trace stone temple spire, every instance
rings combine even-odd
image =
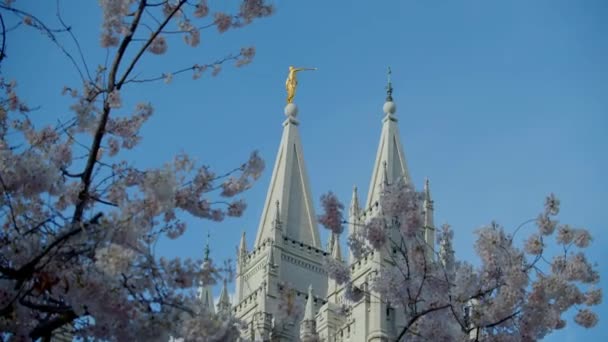
[[[247,254],[247,253],[246,234],[244,230],[242,233],[242,234],[238,250],[239,258],[240,259],[244,258]]]
[[[276,212],[280,213],[280,221],[282,225],[282,234],[289,238],[320,249],[321,245],[311,194],[308,177],[305,166],[303,152],[298,129],[299,124],[296,118],[298,111],[297,106],[293,103],[288,103],[284,110],[287,118],[283,124],[283,133],[279,147],[265,203],[256,238],[255,247],[259,246],[266,240],[272,238],[274,216]],[[279,201],[279,208],[275,209],[274,204]]]
[[[308,296],[305,309],[304,317],[300,325],[300,341],[318,341],[318,336],[316,326],[315,314],[314,305],[314,299],[312,289],[312,285],[310,285],[308,289]]]
[[[395,115],[396,111],[396,106],[393,100],[393,90],[392,83],[390,78],[391,72],[389,67],[387,90],[387,97],[383,107],[384,115],[381,135],[374,166],[366,203],[366,209],[371,207],[378,201],[384,183],[392,184],[398,181],[410,182],[410,178],[398,131],[397,119]]]
[[[334,236],[333,241],[333,245],[331,249],[331,256],[336,260],[342,262],[344,261],[342,255],[340,243],[338,234],[332,233]]]
[[[213,298],[212,285],[210,284],[205,284],[201,281],[199,281],[199,286],[197,292],[197,297],[201,302],[202,306],[202,310],[210,312],[215,314],[214,302]],[[208,232],[207,237],[207,241],[206,245],[204,249],[204,258],[202,268],[207,268],[211,261],[209,256],[210,252],[209,242],[210,236]]]
[[[231,306],[227,285],[227,281],[228,280],[224,279],[222,288],[217,306],[218,312],[219,313],[225,315],[229,315],[231,311]]]
[[[335,261],[340,263],[344,263],[342,255],[339,237],[340,235],[332,233],[332,243],[329,251],[330,255]],[[328,276],[328,295],[335,294],[340,287],[336,280]],[[336,295],[332,299],[337,300]]]
[[[355,187],[354,185],[349,210],[348,226],[349,232],[349,237],[355,234],[359,231],[361,222],[360,219],[361,210],[360,208],[358,194],[356,185]],[[349,262],[354,262],[354,257],[352,252],[349,247]]]
[[[205,261],[209,261],[210,247],[209,245],[210,235],[211,234],[207,233],[207,242],[204,251],[204,259]]]

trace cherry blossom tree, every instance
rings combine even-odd
[[[552,194],[547,197],[544,208],[537,218],[528,220],[510,234],[500,224],[492,223],[476,231],[477,239],[474,247],[480,260],[476,266],[466,261],[456,259],[452,244],[453,232],[447,224],[438,231],[437,252],[425,236],[423,193],[416,192],[410,184],[400,183],[385,186],[378,204],[378,215],[360,223],[356,222],[358,229],[349,238],[348,243],[356,259],[371,253],[381,254],[383,261],[375,264],[367,294],[399,311],[402,319],[398,324],[397,341],[537,341],[557,329],[563,329],[567,323],[562,316],[569,310],[575,310],[574,323],[590,329],[598,323],[598,317],[590,308],[601,303],[602,295],[597,268],[585,257],[585,249],[593,241],[587,230],[560,223],[557,219],[561,202]],[[351,278],[350,267],[329,257],[326,267],[331,278],[347,287],[346,296],[352,301],[360,301],[365,293]],[[339,222],[345,223],[342,217],[342,206],[331,193],[321,199],[325,212],[318,220],[334,233],[342,232]],[[530,232],[527,237],[518,236],[525,232]],[[549,251],[557,251],[553,256]]]
[[[219,173],[183,154],[158,168],[142,169],[121,158],[121,151],[134,149],[141,139],[139,129],[154,112],[153,104],[142,102],[128,109],[122,103],[140,83],[169,81],[172,77],[189,73],[195,80],[208,71],[215,76],[228,61],[240,66],[250,63],[255,53],[254,48],[248,47],[210,63],[198,63],[148,76],[137,68],[143,59],[164,54],[170,45],[180,40],[193,47],[200,45],[200,30],[216,28],[219,33],[246,26],[256,19],[271,15],[274,8],[263,0],[242,0],[235,3],[234,13],[212,12],[205,0],[99,0],[102,23],[99,41],[108,54],[107,62],[95,68],[88,65],[75,34],[61,16],[61,5],[57,0],[57,23],[50,24],[19,8],[20,1],[5,0],[0,5],[2,37],[0,59],[16,57],[9,53],[11,31],[17,29],[35,30],[48,37],[73,65],[82,83],[67,85],[62,92],[72,100],[70,120],[51,125],[39,125],[37,119],[44,107],[32,109],[21,100],[16,82],[4,74],[0,80],[0,328],[0,339],[10,341],[49,340],[54,333],[69,328],[70,335],[87,339],[165,341],[172,335],[191,340],[231,340],[238,332],[234,319],[214,315],[201,309],[194,290],[200,283],[207,284],[218,279],[229,267],[193,260],[157,258],[153,247],[162,238],[176,239],[185,232],[184,215],[216,221],[241,215],[246,206],[237,196],[250,187],[264,169],[264,163],[255,151],[245,163],[231,171]],[[67,49],[68,41],[75,49]]]

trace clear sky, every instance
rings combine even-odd
[[[601,0],[573,1],[552,0],[454,1],[295,1],[275,0],[277,14],[246,28],[219,35],[213,30],[202,32],[202,45],[194,49],[174,41],[163,58],[147,54],[139,71],[144,75],[154,75],[194,63],[206,63],[244,46],[255,45],[258,53],[253,64],[241,69],[226,66],[220,75],[192,81],[189,75],[174,78],[172,84],[156,83],[124,90],[126,105],[150,100],[157,111],[143,129],[144,141],[128,158],[142,166],[159,166],[182,150],[219,170],[227,170],[244,161],[252,149],[259,149],[268,168],[254,188],[243,196],[250,205],[244,217],[219,224],[189,219],[190,229],[180,240],[160,245],[159,254],[200,258],[208,230],[211,234],[212,255],[219,260],[233,257],[241,232],[246,230],[250,248],[254,239],[281,133],[285,92],[284,85],[288,65],[319,67],[319,71],[301,74],[296,102],[300,109],[300,131],[315,204],[321,194],[331,189],[348,203],[353,185],[359,185],[361,197],[366,195],[379,138],[387,67],[392,66],[401,137],[413,182],[421,189],[424,177],[429,177],[435,202],[437,223],[449,223],[454,227],[457,257],[475,262],[472,246],[475,229],[495,219],[510,229],[541,212],[545,194],[555,192],[562,201],[561,220],[590,229],[595,239],[589,250],[590,258],[599,262],[604,294],[608,275],[606,219],[608,158],[608,2]],[[65,58],[43,36],[20,29],[9,40],[2,74],[19,79],[21,95],[33,106],[41,105],[37,115],[44,121],[69,115],[67,99],[58,96],[63,85],[78,85],[78,77]],[[97,45],[101,15],[96,1],[62,0],[66,22],[73,27],[93,68],[105,59],[105,51]],[[546,341],[598,341],[608,335],[608,305],[599,306],[600,325],[586,332],[569,321],[567,328],[548,337]],[[54,22],[55,1],[17,0],[16,4]],[[209,1],[232,8],[238,1]]]

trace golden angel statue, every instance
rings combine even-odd
[[[309,70],[317,70],[317,68],[298,68],[291,66],[289,66],[289,71],[285,86],[286,86],[287,94],[287,103],[293,103],[293,100],[295,96],[297,84],[297,78],[296,76],[297,72]]]

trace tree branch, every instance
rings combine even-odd
[[[47,320],[46,322],[40,323],[37,327],[33,329],[29,336],[34,340],[50,335],[53,331],[75,320],[78,316],[73,310],[69,310],[69,311],[53,319]]]
[[[412,324],[413,324],[420,318],[432,312],[433,312],[445,309],[451,307],[451,304],[447,304],[445,305],[428,309],[423,311],[417,315],[411,318],[401,332],[397,338],[396,341],[400,341],[405,335],[408,331]]]
[[[97,154],[102,140],[105,133],[105,129],[111,109],[108,102],[104,102],[103,112],[92,143],[86,166],[83,172],[82,180],[83,184],[83,188],[78,197],[79,201],[75,208],[72,222],[76,223],[81,221],[85,206],[88,199],[88,193],[92,179],[93,171],[97,158]],[[117,87],[115,83],[116,76],[120,63],[138,25],[147,1],[141,0],[128,34],[124,38],[120,45],[110,71],[108,82],[108,93],[112,92]]]
[[[143,54],[152,42],[158,35],[173,17],[180,9],[187,0],[180,0],[173,10],[165,19],[159,26],[156,31],[150,38],[141,48],[133,59],[118,83],[116,85],[117,89],[120,89],[124,83],[130,73]],[[138,22],[144,9],[146,1],[142,0],[136,16]],[[128,38],[131,39],[135,31],[135,27],[133,27]],[[109,78],[113,79],[111,74]]]

